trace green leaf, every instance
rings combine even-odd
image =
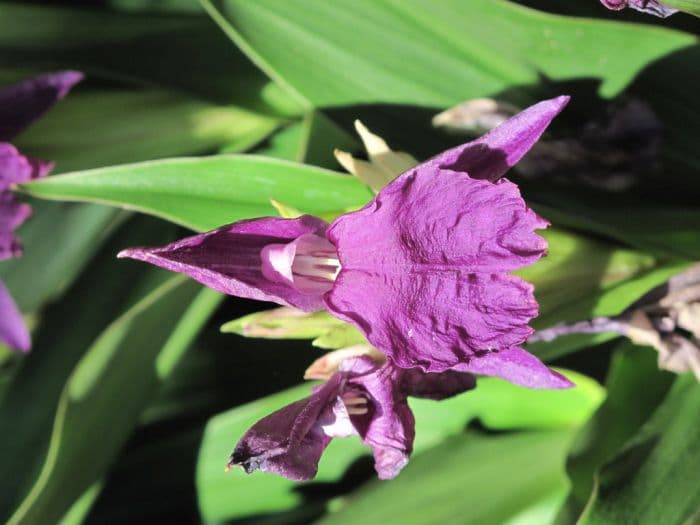
[[[48,306],[42,313],[41,321],[33,334],[33,349],[29,354],[22,356],[0,395],[0,447],[3,451],[3,460],[0,464],[0,521],[5,521],[18,504],[36,478],[45,457],[57,402],[62,390],[74,368],[85,352],[106,326],[125,310],[162,283],[168,273],[152,271],[142,265],[115,259],[115,253],[124,246],[153,243],[174,237],[175,227],[146,217],[138,217],[127,222],[81,273],[76,281],[56,304]]]
[[[488,524],[505,523],[541,502],[548,505],[543,523],[556,512],[556,505],[565,494],[567,483],[563,470],[563,460],[572,435],[569,430],[544,432],[525,432],[496,436],[481,435],[473,432],[451,438],[441,445],[417,455],[393,482],[372,481],[350,496],[339,512],[331,514],[317,523],[325,525],[355,524],[360,515],[364,523],[415,525],[454,523],[465,524]]]
[[[83,357],[71,375],[61,395],[47,458],[38,480],[8,523],[17,524],[52,523],[61,517],[77,497],[98,479],[127,439],[141,412],[158,384],[167,374],[220,301],[220,296],[178,276],[164,283],[108,327]],[[114,407],[114,399],[119,399],[119,407]]]
[[[695,16],[700,17],[700,0],[664,0],[664,4],[670,7],[672,7],[684,12]]]
[[[648,63],[696,42],[693,36],[658,28],[561,17],[541,13],[499,0],[444,1],[436,4],[418,1],[376,2],[369,0],[348,0],[330,3],[308,0],[247,2],[239,0],[201,0],[208,12],[234,42],[268,75],[309,108],[383,102],[439,107],[450,106],[466,99],[489,95],[517,85],[538,83],[542,75],[558,80],[598,77],[602,79],[601,92],[607,96],[615,95]]]
[[[700,433],[698,429],[698,415],[700,411],[700,385],[692,374],[686,374],[677,379],[663,402],[650,419],[626,444],[613,460],[604,465],[596,477],[594,490],[580,523],[586,525],[627,522],[641,525],[670,524],[683,524],[697,513],[700,496],[700,485],[694,482],[700,469]]]
[[[227,457],[239,437],[257,420],[311,393],[309,384],[296,387],[231,410],[212,418],[207,425],[201,446],[197,468],[197,484],[200,510],[205,521],[215,522],[259,514],[288,511],[302,503],[302,496],[298,488],[315,483],[338,481],[351,464],[368,451],[355,439],[337,439],[333,441],[321,461],[315,482],[300,484],[269,474],[257,473],[249,476],[237,471],[225,474],[223,470]],[[487,425],[497,429],[559,429],[575,427],[582,424],[602,400],[603,393],[597,383],[581,375],[567,372],[567,376],[578,384],[576,389],[557,391],[529,390],[492,378],[481,378],[477,390],[439,402],[411,398],[410,403],[416,418],[416,453],[438,444],[448,436],[460,433],[469,420],[479,418]]]
[[[72,68],[84,71],[90,79],[97,77],[155,85],[222,103],[237,103],[267,111],[289,112],[290,104],[271,88],[267,79],[203,16],[178,16],[158,14],[129,14],[101,8],[82,9],[63,6],[3,3],[0,7],[0,67],[44,70]]]
[[[24,191],[41,198],[95,202],[119,206],[152,214],[196,230],[206,230],[241,219],[272,214],[270,199],[279,200],[313,213],[320,213],[365,204],[371,197],[369,190],[353,178],[318,168],[263,157],[230,155],[201,158],[186,158],[172,159],[90,170],[42,179],[23,186]]]
[[[572,483],[571,493],[559,517],[558,523],[563,524],[576,522],[591,494],[597,470],[605,463],[609,461],[624,444],[638,433],[640,428],[663,400],[672,382],[674,375],[658,370],[656,351],[646,347],[638,347],[628,342],[622,342],[614,355],[606,384],[608,391],[606,399],[592,418],[581,431],[574,443],[568,461],[567,470]]]
[[[233,106],[220,106],[161,90],[114,90],[82,91],[78,89],[54,108],[51,112],[19,137],[15,142],[22,151],[37,157],[56,161],[55,173],[152,159],[163,157],[214,151],[223,144],[228,144],[231,151],[247,149],[266,137],[280,124],[279,120]]]

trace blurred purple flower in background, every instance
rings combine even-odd
[[[475,378],[470,374],[448,371],[441,373],[425,373],[417,369],[407,370],[396,367],[389,362],[379,362],[366,355],[347,358],[341,361],[338,370],[322,385],[315,388],[312,395],[283,408],[257,422],[242,438],[233,451],[228,466],[240,465],[249,473],[259,469],[299,481],[311,479],[315,476],[322,453],[333,437],[360,436],[364,443],[372,448],[379,479],[393,479],[407,463],[412,450],[415,431],[414,417],[407,402],[407,395],[438,400],[450,397],[475,387]]]
[[[539,313],[532,286],[509,272],[533,263],[545,254],[548,243],[533,231],[549,224],[528,208],[515,184],[501,178],[532,146],[568,101],[568,97],[559,97],[533,105],[480,138],[447,151],[405,172],[385,187],[361,210],[340,216],[331,225],[308,214],[295,219],[263,218],[239,222],[158,248],[134,248],[123,251],[119,257],[130,257],[186,274],[209,287],[228,294],[294,306],[307,311],[325,308],[332,314],[356,326],[374,346],[386,354],[395,366],[431,372],[450,370],[501,377],[516,384],[534,388],[566,388],[572,384],[519,346],[533,333],[528,322]]]
[[[629,7],[635,10],[646,13],[655,15],[664,18],[676,13],[678,10],[667,6],[656,0],[601,0],[602,4],[609,9],[614,10],[621,10]]]
[[[29,158],[21,154],[9,141],[40,117],[58,101],[66,95],[72,87],[84,77],[81,73],[73,71],[64,71],[39,76],[12,85],[0,90],[0,261],[21,255],[22,247],[14,232],[31,214],[31,207],[16,200],[11,191],[11,187],[48,174],[53,167],[52,163]],[[4,284],[0,281],[0,341],[15,349],[26,351],[31,347],[30,337],[21,315]]]

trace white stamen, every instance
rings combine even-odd
[[[366,407],[351,407],[353,408],[348,408],[346,409],[348,414],[351,415],[363,415],[368,413],[368,408]]]

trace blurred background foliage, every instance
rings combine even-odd
[[[0,273],[33,327],[34,349],[25,357],[0,349],[0,519],[16,524],[143,523],[379,523],[390,524],[695,523],[699,515],[700,389],[694,380],[657,370],[655,352],[604,335],[574,336],[530,348],[553,366],[566,368],[579,387],[565,392],[531,392],[494,379],[481,379],[478,390],[445,402],[411,401],[417,420],[416,451],[408,468],[393,482],[378,482],[360,442],[336,439],[323,459],[317,480],[300,484],[265,474],[222,473],[227,454],[253,421],[307,393],[310,385],[300,385],[305,367],[323,351],[308,341],[325,333],[308,333],[296,340],[255,339],[218,331],[221,324],[262,309],[259,303],[222,297],[181,278],[132,261],[116,261],[115,254],[126,246],[163,243],[190,230],[203,230],[246,217],[275,214],[270,198],[305,212],[332,215],[364,204],[372,195],[358,180],[339,173],[332,149],[361,150],[351,124],[357,117],[396,148],[423,159],[469,138],[464,133],[433,128],[431,117],[468,98],[491,97],[520,107],[563,92],[574,96],[571,105],[553,124],[549,140],[574,141],[629,100],[642,102],[659,120],[654,136],[624,135],[614,152],[623,164],[547,165],[534,175],[516,168],[511,174],[535,209],[551,220],[549,257],[520,273],[535,284],[542,311],[535,327],[619,312],[700,255],[700,96],[700,22],[682,13],[664,21],[633,12],[607,12],[597,1],[413,0],[257,0],[0,1],[0,82],[5,83],[42,71],[69,68],[84,71],[88,79],[16,143],[29,156],[56,160],[55,175],[25,189],[35,215],[21,230],[25,257],[0,264]],[[610,190],[609,178],[621,172],[632,180],[624,192]],[[338,347],[347,335],[337,334],[321,347]]]

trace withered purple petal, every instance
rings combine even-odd
[[[63,71],[34,77],[0,89],[0,141],[9,140],[22,131],[42,115],[69,92],[71,88],[83,78],[82,73],[75,71]]]
[[[400,377],[401,371],[389,363],[372,373],[349,379],[348,383],[362,388],[368,395],[372,406],[366,415],[351,416],[351,418],[364,442],[372,448],[375,461],[375,469],[380,479],[393,479],[407,463],[412,450],[415,433],[415,422],[413,414],[408,405],[406,393],[402,391]]]
[[[529,151],[555,117],[559,114],[569,101],[570,97],[562,96],[537,103],[514,116],[478,139],[448,150],[429,160],[424,164],[466,173],[472,178],[487,180],[494,182],[499,179]]]
[[[678,10],[667,6],[662,2],[655,0],[601,0],[602,4],[609,9],[614,10],[621,10],[628,7],[638,11],[654,15],[663,18],[665,18],[679,11]]]
[[[306,215],[296,219],[264,218],[237,222],[206,233],[195,235],[161,247],[145,248],[133,248],[122,251],[119,256],[141,260],[172,271],[184,273],[212,289],[228,294],[252,299],[275,302],[309,311],[323,308],[320,293],[303,293],[287,283],[270,279],[263,274],[261,252],[267,245],[288,243],[305,234],[311,233],[322,235],[328,224],[320,219]]]
[[[0,280],[0,342],[1,342],[13,348],[23,351],[28,351],[31,345],[30,336],[19,311],[8,291],[4,284]]]
[[[337,374],[309,397],[289,405],[257,422],[245,434],[236,446],[231,456],[229,464],[242,466],[248,473],[258,470],[275,473],[292,480],[301,481],[312,479],[316,474],[321,456],[331,438],[323,433],[322,426],[324,418],[330,417],[330,409],[337,398],[342,378]]]

